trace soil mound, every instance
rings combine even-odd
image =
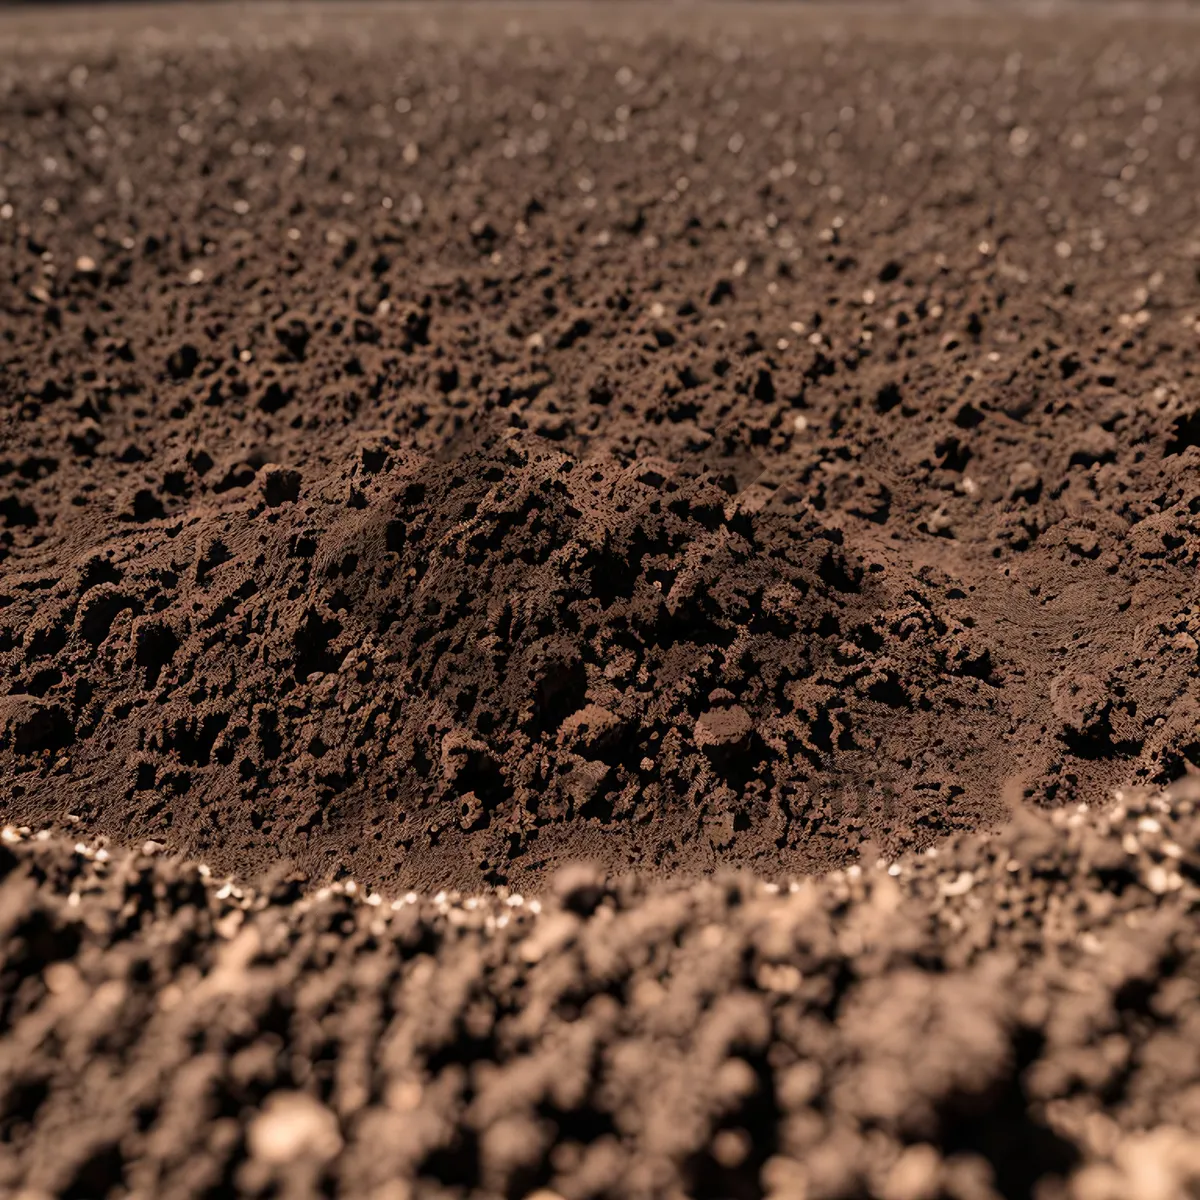
[[[535,31],[481,9],[477,23],[380,13],[334,35],[318,12],[191,45],[182,33],[8,55],[0,79],[0,123],[12,131],[1,185],[0,814],[164,844],[248,877],[283,858],[312,876],[468,887],[534,883],[572,856],[666,873],[734,864],[783,873],[838,863],[865,837],[893,850],[991,821],[1014,796],[1052,804],[1176,780],[1198,756],[1197,463],[1193,109],[1196,59],[1161,33],[1106,15],[1063,38],[1056,22],[930,25],[939,58],[884,17],[746,13],[736,35],[619,16],[540,16]],[[1119,80],[1092,69],[1114,37],[1143,68]]]
[[[841,530],[812,511],[740,510],[731,478],[645,457],[625,468],[607,458],[579,461],[534,437],[517,433],[442,465],[384,443],[362,450],[349,468],[275,503],[266,495],[281,472],[263,467],[264,484],[221,513],[137,534],[142,551],[88,559],[59,609],[38,592],[5,613],[27,627],[11,657],[29,663],[33,694],[10,698],[14,781],[28,803],[61,790],[60,757],[102,782],[77,817],[115,805],[142,829],[168,815],[168,838],[206,850],[233,844],[252,862],[324,834],[342,860],[383,878],[403,862],[408,876],[503,882],[521,861],[603,847],[629,864],[707,866],[732,847],[743,860],[801,863],[815,840],[947,825],[942,805],[997,769],[993,751],[1008,718],[989,651],[931,590],[899,595],[883,564],[854,555]],[[948,782],[919,801],[920,783],[949,759]],[[72,714],[56,697],[84,686],[89,699]],[[953,713],[970,717],[972,737],[946,724]],[[868,807],[882,788],[887,807]]]

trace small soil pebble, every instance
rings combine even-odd
[[[336,1116],[315,1099],[303,1092],[274,1092],[267,1097],[260,1113],[251,1120],[247,1130],[247,1146],[251,1157],[273,1166],[285,1166],[303,1159],[325,1162],[335,1157],[343,1145]]]
[[[753,729],[753,722],[745,709],[738,705],[711,709],[701,714],[696,723],[694,731],[695,744],[706,753],[728,753],[745,746]]]

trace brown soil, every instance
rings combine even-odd
[[[317,879],[339,871],[399,885],[531,884],[572,854],[665,874],[734,864],[787,873],[838,863],[866,836],[891,849],[990,821],[1008,793],[1054,803],[1177,778],[1197,750],[1197,305],[1195,43],[1163,43],[1163,25],[1101,22],[1064,42],[1060,23],[933,23],[930,43],[902,37],[893,18],[756,13],[735,36],[624,17],[496,15],[462,20],[378,13],[337,34],[315,15],[267,35],[88,38],[68,52],[12,46],[1,75],[6,218],[0,225],[4,435],[0,483],[0,668],[4,679],[1,815],[163,843],[242,874],[287,857]]]
[[[1200,118],[1197,14],[1101,8],[1048,16],[777,8],[486,7],[155,11],[0,18],[0,824],[0,1200],[334,1196],[375,1200],[743,1200],[1183,1200],[1200,1186],[1200,790]]]
[[[1200,1182],[1200,788],[1162,800],[1134,800],[1100,817],[1057,809],[1053,820],[1026,814],[997,837],[952,845],[887,870],[875,863],[777,889],[745,876],[650,890],[568,867],[539,903],[514,895],[387,899],[342,885],[297,902],[286,879],[256,895],[156,853],[105,856],[87,847],[9,835],[0,858],[0,1191],[30,1200],[64,1197],[347,1197],[356,1200],[758,1198],[781,1200],[1188,1200]]]

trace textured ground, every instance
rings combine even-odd
[[[934,16],[867,8],[440,7],[138,10],[0,16],[0,850],[0,1197],[645,1200],[1187,1200],[1200,1190],[1200,388],[1200,15],[1130,8]]]
[[[928,1200],[1188,1200],[1200,1184],[1200,792],[1191,784],[1169,799],[1132,800],[1102,815],[1057,809],[1053,819],[1026,813],[1001,834],[890,865],[876,862],[776,889],[746,876],[648,890],[572,868],[538,901],[503,892],[484,900],[457,895],[387,898],[341,884],[299,901],[286,879],[257,894],[155,853],[124,854],[6,832],[0,859],[0,1188],[29,1200],[51,1197],[351,1197],[365,1200],[640,1197]]]
[[[865,836],[893,849],[989,821],[1010,794],[1055,804],[1176,778],[1197,755],[1197,395],[1200,235],[1195,20],[940,18],[914,33],[905,18],[782,10],[698,14],[689,32],[642,10],[481,11],[282,18],[166,32],[7,41],[0,67],[3,453],[0,464],[0,671],[3,675],[0,815],[166,844],[242,874],[286,856],[318,880],[338,871],[400,887],[532,883],[576,853],[666,874],[737,863],[771,873],[837,864]]]

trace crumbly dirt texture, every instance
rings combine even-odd
[[[342,883],[300,899],[286,878],[254,893],[159,852],[123,853],[5,830],[0,869],[0,1188],[29,1200],[57,1197],[341,1197],[382,1200],[776,1197],[780,1200],[1187,1200],[1200,1184],[1200,793],[1193,782],[1168,797],[1132,797],[1105,813],[1027,811],[1001,833],[889,865],[878,861],[777,887],[745,875],[650,889],[577,866],[560,871],[539,901],[516,894],[387,897]]]
[[[1097,5],[1062,14],[731,6],[341,7],[6,13],[0,30],[0,1200],[1186,1200],[1200,1194],[1200,272],[1200,16]]]
[[[390,886],[533,886],[574,855],[664,876],[737,865],[771,875],[837,865],[866,837],[891,852],[991,822],[1013,796],[1054,805],[1177,779],[1197,756],[1200,403],[1196,393],[1200,63],[1194,17],[928,18],[819,10],[700,10],[686,23],[639,9],[503,10],[484,8],[251,17],[130,14],[66,41],[10,16],[0,54],[0,421],[0,817],[162,844],[247,877],[284,857],[316,882],[342,873]]]

